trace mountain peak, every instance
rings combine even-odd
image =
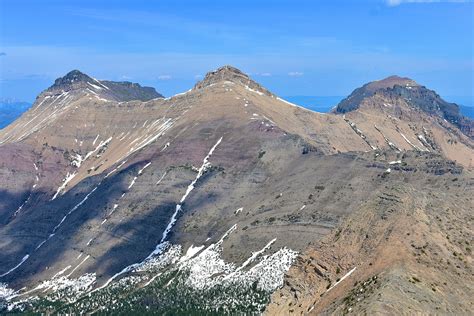
[[[365,98],[371,97],[379,91],[383,90],[392,89],[397,86],[410,89],[413,87],[420,87],[420,85],[413,80],[409,78],[405,77],[401,77],[397,75],[392,75],[383,79],[370,82],[363,85],[363,86],[356,89],[346,98],[340,102],[336,108],[336,113],[344,113],[352,111],[357,109]]]
[[[194,89],[200,89],[211,86],[215,84],[220,82],[229,81],[234,83],[241,84],[250,89],[258,91],[270,96],[273,94],[259,84],[253,80],[246,74],[237,68],[230,65],[225,65],[213,71],[209,72],[205,75],[204,79],[198,82],[194,87]]]
[[[64,76],[57,79],[55,81],[53,86],[60,86],[69,85],[73,84],[77,82],[86,82],[93,81],[93,79],[87,75],[76,69],[69,72]]]
[[[225,65],[213,71],[207,73],[202,81],[198,82],[195,86],[197,89],[209,86],[221,81],[242,82],[247,82],[251,81],[250,77],[238,69],[234,67],[229,65]]]
[[[243,76],[249,79],[249,76],[247,75],[237,68],[231,65],[225,65],[221,67],[220,67],[217,69],[208,73],[209,75],[218,74],[222,75],[223,76],[230,75],[234,75]]]
[[[397,75],[392,75],[390,76],[380,80],[375,81],[368,83],[364,86],[367,91],[372,93],[378,90],[383,89],[392,88],[397,85],[402,86],[411,86],[409,87],[419,86],[415,81],[409,78],[405,77],[401,77]]]
[[[412,79],[396,76],[391,76],[384,79],[368,83],[359,88],[355,89],[350,95],[339,103],[334,111],[336,113],[347,113],[358,109],[364,105],[390,111],[394,111],[392,107],[386,108],[388,104],[392,104],[395,102],[399,104],[405,104],[406,107],[416,108],[430,115],[435,115],[442,118],[456,126],[468,137],[474,138],[474,121],[462,115],[457,104],[448,102],[444,100],[434,91],[420,85]]]
[[[55,95],[71,91],[83,92],[101,99],[120,101],[130,101],[135,100],[146,101],[151,99],[164,97],[151,87],[143,87],[137,83],[127,82],[121,82],[98,80],[78,70],[72,70],[62,77],[56,79],[53,85],[46,90],[46,93]]]

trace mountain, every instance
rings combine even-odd
[[[146,101],[156,98],[164,98],[161,94],[157,93],[155,89],[151,87],[142,87],[138,84],[129,82],[100,81],[85,74],[77,70],[73,70],[63,77],[56,79],[54,85],[47,89],[45,92],[47,96],[64,93],[62,94],[66,95],[71,92],[75,92],[79,91],[91,94],[97,97],[101,97],[108,100],[120,101],[122,102],[135,100]]]
[[[396,76],[391,76],[382,80],[371,82],[355,90],[346,98],[339,103],[334,111],[337,113],[346,113],[365,106],[369,107],[374,104],[388,106],[393,103],[398,104],[403,103],[408,107],[418,109],[432,115],[441,117],[457,127],[470,138],[474,138],[474,121],[464,116],[460,112],[460,108],[457,104],[447,102],[440,97],[436,92],[425,87],[408,78],[403,78]]]
[[[247,313],[340,312],[342,299],[374,275],[382,288],[371,288],[371,297],[356,308],[360,311],[376,310],[378,293],[398,302],[408,290],[417,294],[405,305],[393,308],[397,312],[431,310],[430,299],[439,302],[441,312],[463,313],[469,309],[472,280],[469,240],[472,179],[473,142],[452,123],[401,102],[397,104],[396,117],[381,106],[360,107],[344,114],[312,112],[283,100],[231,65],[210,72],[189,91],[167,98],[150,96],[138,85],[127,85],[127,93],[107,81],[99,81],[74,70],[38,96],[31,109],[0,133],[0,199],[0,296],[6,310],[42,313],[213,313],[224,314]],[[459,283],[459,292],[445,294],[451,285],[448,281]],[[327,285],[331,293],[320,296]]]
[[[0,130],[12,122],[16,119],[25,111],[32,105],[26,102],[19,101],[12,99],[2,99],[0,102]]]

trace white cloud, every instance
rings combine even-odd
[[[393,7],[401,4],[410,3],[468,3],[472,1],[473,0],[386,0],[386,4]]]
[[[203,78],[203,76],[199,74],[197,75],[195,75],[194,78],[198,80]]]
[[[304,75],[304,73],[303,72],[293,71],[294,72],[290,72],[289,71],[288,76],[295,77],[299,77]]]
[[[158,80],[168,80],[172,79],[172,76],[170,75],[160,75],[159,77],[158,75]]]
[[[267,77],[268,77],[272,76],[272,74],[267,72],[265,73],[261,73],[260,76]]]

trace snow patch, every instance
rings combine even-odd
[[[55,199],[61,192],[62,191],[66,188],[67,184],[76,176],[76,172],[75,172],[71,174],[68,172],[66,176],[63,180],[63,184],[59,187],[54,195],[51,200],[51,201]]]

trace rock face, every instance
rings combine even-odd
[[[92,313],[98,310],[121,313],[147,313],[147,308],[162,313],[222,313],[261,312],[266,306],[269,313],[321,311],[336,312],[345,311],[340,300],[357,287],[343,281],[379,276],[391,290],[380,294],[395,297],[405,290],[416,291],[408,283],[399,288],[397,282],[424,268],[411,253],[411,241],[429,259],[430,275],[423,276],[441,291],[420,287],[420,295],[452,306],[457,298],[461,303],[442,311],[465,312],[472,282],[467,270],[450,270],[467,294],[446,295],[440,268],[432,268],[438,257],[447,265],[448,253],[462,254],[459,241],[470,233],[469,216],[473,153],[473,141],[448,121],[412,106],[397,94],[380,94],[378,88],[396,89],[399,78],[367,88],[375,92],[356,109],[343,114],[317,114],[282,100],[234,67],[226,66],[209,73],[189,91],[166,99],[148,96],[139,85],[99,81],[74,70],[41,94],[31,109],[0,133],[0,198],[0,281],[5,283],[0,290],[9,307],[41,313]],[[429,303],[408,303],[401,311],[419,310]],[[471,253],[464,246],[461,269],[471,260]],[[319,296],[340,277],[340,281],[319,304]],[[385,252],[402,250],[402,262]],[[19,301],[41,294],[45,301]],[[420,230],[403,230],[410,224],[420,225]],[[373,309],[360,306],[359,311],[376,311],[377,304]],[[341,274],[356,269],[343,280]],[[449,243],[439,236],[450,235]]]
[[[381,96],[389,100],[399,100],[406,103],[409,107],[413,107],[431,115],[437,116],[442,118],[459,128],[463,133],[472,139],[474,136],[474,121],[460,114],[460,110],[458,104],[446,102],[436,92],[425,87],[408,78],[403,78],[396,76],[392,76],[382,80],[369,83],[355,90],[346,98],[339,103],[334,111],[337,113],[345,113],[353,111],[370,102],[373,98]]]

